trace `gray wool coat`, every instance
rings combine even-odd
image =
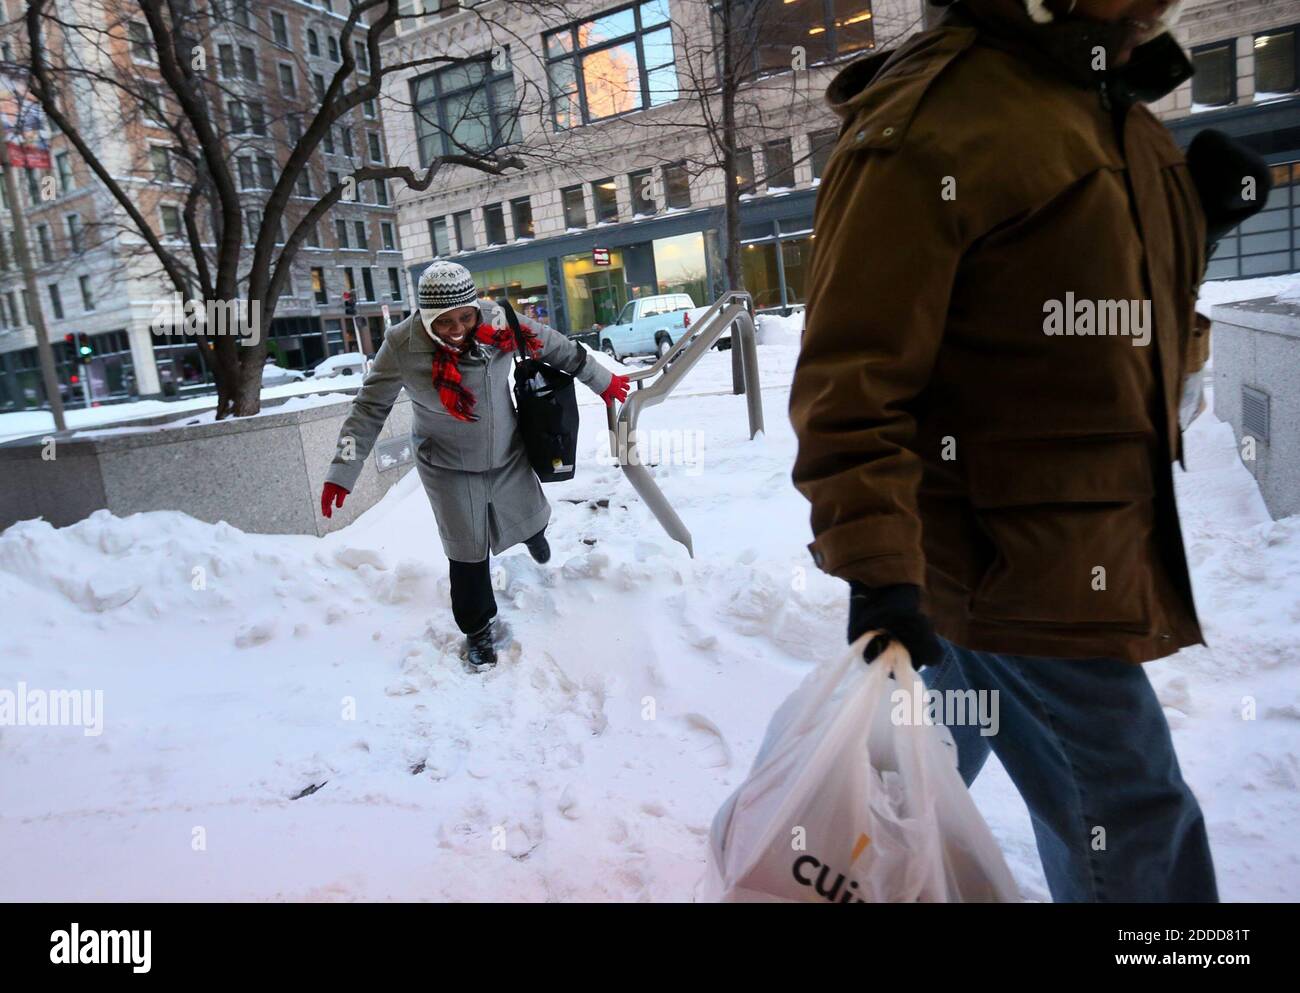
[[[417,469],[433,510],[445,552],[451,560],[479,562],[544,529],[551,510],[524,452],[513,404],[513,354],[474,341],[458,361],[463,383],[475,396],[475,421],[462,422],[447,412],[432,385],[433,343],[417,312],[389,329],[340,432],[338,450],[325,479],[351,491],[399,393],[404,386],[413,405],[412,440]],[[580,366],[582,347],[557,331],[520,315],[519,322],[539,336],[544,344],[539,359],[568,373]],[[589,358],[576,377],[595,393],[603,393],[611,381],[611,372]],[[505,327],[504,311],[493,300],[477,300],[484,323]]]

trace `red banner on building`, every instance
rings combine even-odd
[[[13,167],[18,168],[47,169],[51,168],[51,159],[48,149],[30,145],[22,145],[14,143],[9,143],[8,148],[10,160]]]

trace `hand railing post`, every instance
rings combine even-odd
[[[746,394],[751,438],[764,429],[751,298],[741,290],[724,293],[694,325],[695,330],[679,339],[669,351],[651,366],[628,374],[628,379],[638,386],[621,405],[616,416],[613,405],[607,408],[611,455],[617,459],[628,479],[669,536],[683,544],[693,558],[693,541],[689,531],[641,461],[636,442],[637,421],[642,407],[651,406],[663,401],[728,327],[732,329],[732,358],[733,392]],[[665,373],[644,390],[642,381],[661,372]]]

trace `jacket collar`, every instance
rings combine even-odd
[[[1125,39],[1125,29],[1119,24],[1065,17],[1041,25],[1030,18],[1019,0],[961,0],[946,10],[940,24],[974,26],[985,42],[1065,77],[1074,84],[1091,89],[1099,88],[1104,84],[1112,99],[1125,104],[1154,101],[1168,94],[1194,73],[1189,59],[1168,31],[1134,49],[1127,64],[1116,66],[1116,57]],[[1095,68],[1099,48],[1105,53],[1104,70]]]

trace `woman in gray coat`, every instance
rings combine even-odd
[[[353,487],[398,394],[404,386],[413,406],[412,438],[418,471],[433,510],[449,565],[454,619],[467,637],[467,661],[476,671],[496,663],[492,631],[497,610],[490,579],[489,556],[522,541],[537,562],[547,562],[550,552],[544,533],[551,510],[524,452],[512,399],[514,336],[498,303],[478,297],[471,275],[462,265],[436,261],[420,276],[417,313],[389,329],[340,432],[338,451],[327,473],[320,503],[327,518]],[[626,398],[629,381],[588,360],[586,350],[558,332],[521,315],[519,325],[531,356],[573,375],[608,403]]]

